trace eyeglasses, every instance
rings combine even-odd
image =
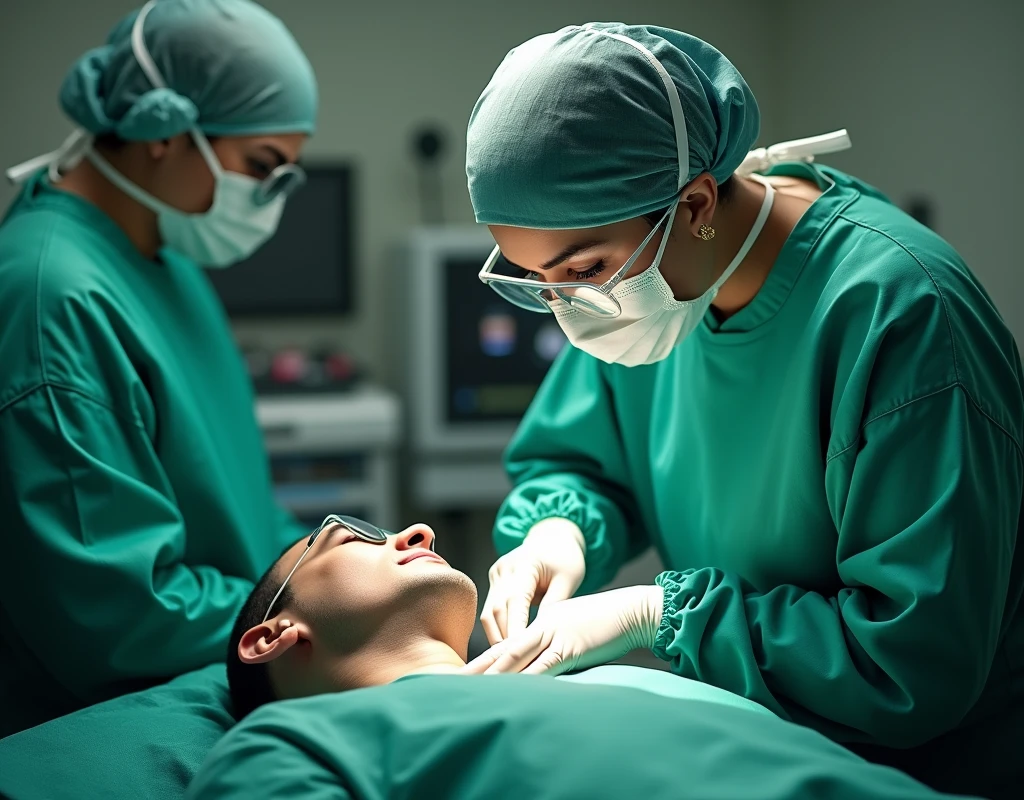
[[[605,283],[598,285],[586,282],[558,282],[546,283],[533,278],[514,277],[500,274],[494,271],[501,257],[500,247],[496,245],[478,275],[481,281],[488,285],[504,299],[525,310],[541,313],[552,313],[551,303],[560,300],[577,310],[592,317],[603,318],[617,318],[621,313],[621,305],[610,292],[627,274],[655,235],[674,213],[677,203],[672,204],[630,258]]]
[[[336,524],[340,525],[363,541],[379,544],[383,544],[387,541],[388,532],[369,523],[353,517],[332,514],[327,516],[319,526],[313,531],[308,540],[305,548],[272,600],[263,619],[263,623],[268,619],[275,604],[283,592],[293,574],[306,556],[321,533],[330,525]],[[435,546],[431,541],[431,551]]]
[[[254,197],[254,202],[260,206],[267,204],[279,196],[288,197],[300,188],[306,183],[306,173],[299,165],[289,163],[280,165],[256,186]]]
[[[304,169],[297,164],[285,163],[278,166],[265,178],[257,182],[253,190],[253,203],[257,206],[264,206],[282,195],[285,199],[302,187],[307,179]],[[215,174],[223,168],[207,137],[201,131],[195,130],[192,135],[197,146]]]
[[[286,198],[306,182],[306,174],[302,168],[294,164],[282,164],[258,184],[254,192],[253,201],[259,207],[282,195]],[[133,53],[142,70],[155,89],[167,89],[168,85],[147,48],[144,35],[145,20],[156,4],[156,0],[149,0],[137,14],[131,30],[131,42]],[[205,134],[195,128],[190,132],[207,162],[212,165],[220,165]]]

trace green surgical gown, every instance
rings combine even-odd
[[[676,673],[730,690],[949,791],[986,792],[1024,782],[1024,608],[1024,549],[1021,545],[1024,423],[1024,382],[1019,352],[993,304],[958,255],[942,239],[907,216],[871,187],[833,169],[783,164],[773,172],[814,181],[825,191],[797,224],[753,303],[722,323],[712,313],[663,363],[633,368],[611,366],[569,347],[552,367],[505,457],[514,486],[495,523],[498,552],[514,549],[537,520],[561,516],[578,522],[587,541],[585,592],[597,590],[632,556],[653,545],[669,570],[656,578],[665,591],[665,609],[654,650]]]
[[[50,187],[40,173],[28,183],[0,227],[0,527],[6,563],[0,593],[0,736],[87,705],[223,659],[233,620],[258,577],[302,530],[273,503],[267,459],[254,415],[251,387],[224,314],[206,279],[194,264],[168,256],[164,262],[144,260],[110,219],[87,202]]]
[[[642,691],[652,671],[627,667],[635,672],[632,681],[590,675],[585,683],[525,675],[474,676],[413,675],[390,685],[272,704],[253,713],[215,746],[188,790],[190,800],[301,797],[310,800],[383,800],[387,798],[529,798],[533,800],[621,800],[625,798],[741,798],[759,800],[896,798],[928,800],[941,796],[898,771],[866,762],[814,731],[782,720],[756,706],[743,708],[683,686],[663,692]]]

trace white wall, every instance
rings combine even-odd
[[[285,21],[307,53],[319,78],[322,101],[321,125],[307,152],[311,158],[347,158],[357,163],[358,312],[349,319],[279,322],[260,321],[237,325],[240,335],[274,345],[332,340],[369,362],[372,374],[389,385],[397,385],[398,347],[387,252],[407,228],[419,221],[415,165],[411,155],[411,130],[423,121],[441,124],[451,137],[443,173],[446,215],[450,221],[472,222],[463,169],[464,131],[473,104],[506,51],[532,35],[587,20],[624,19],[684,28],[715,43],[734,59],[766,106],[765,128],[777,123],[772,97],[774,56],[764,30],[772,19],[761,3],[752,0],[728,3],[728,16],[708,3],[665,0],[519,0],[515,3],[459,0],[410,0],[355,3],[338,0],[268,0],[264,4]],[[116,18],[137,5],[140,0],[30,0],[0,0],[0,98],[5,124],[0,127],[0,163],[5,166],[59,145],[68,128],[57,107],[57,92],[66,69],[85,49],[100,44]],[[0,189],[0,207],[5,206],[13,194],[4,181]]]
[[[900,204],[915,195],[926,195],[934,205],[934,228],[959,250],[993,297],[1020,345],[1024,348],[1024,274],[1020,234],[1024,226],[1024,45],[1024,3],[1019,0],[861,0],[857,2],[822,2],[818,0],[787,0],[785,21],[776,50],[783,62],[779,116],[784,137],[800,136],[847,126],[855,147],[848,153],[829,157],[829,162],[879,187]]]

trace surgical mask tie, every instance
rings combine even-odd
[[[61,169],[73,167],[84,157],[112,183],[138,202],[156,213],[159,232],[164,245],[205,267],[222,268],[247,258],[276,232],[287,196],[304,183],[306,177],[300,167],[289,164],[280,166],[265,180],[259,181],[251,177],[224,170],[206,136],[196,127],[188,131],[215,179],[213,203],[207,211],[194,214],[183,212],[159,200],[131,181],[117,170],[93,148],[93,137],[83,130],[76,130],[59,149],[9,169],[6,176],[18,184],[38,169],[49,166],[49,179],[56,184]],[[143,34],[144,21],[157,0],[150,0],[139,13],[134,23],[131,35],[133,52],[141,68],[156,89],[168,88],[146,47]]]
[[[714,284],[697,299],[678,301],[661,273],[660,265],[689,173],[689,151],[684,114],[678,91],[668,72],[652,52],[639,43],[624,36],[585,26],[591,32],[616,39],[637,49],[658,73],[664,85],[672,116],[677,148],[678,172],[677,196],[673,203],[658,251],[650,267],[632,278],[621,278],[647,244],[646,240],[621,270],[602,287],[586,288],[587,292],[601,291],[608,295],[610,308],[618,313],[597,314],[568,297],[567,291],[580,291],[577,284],[548,284],[540,288],[528,280],[491,274],[486,263],[479,277],[507,299],[529,310],[553,312],[572,345],[605,362],[633,366],[655,363],[666,358],[673,349],[695,330],[720,290],[749,252],[767,221],[774,199],[774,188],[756,173],[783,161],[812,161],[815,155],[848,149],[852,145],[846,130],[751,150],[735,173],[748,176],[764,184],[765,194],[759,214],[739,251]],[[715,237],[714,229],[704,224],[699,235],[705,242]]]
[[[678,203],[674,207],[657,254],[652,264],[643,272],[618,284],[610,291],[623,311],[615,319],[598,319],[579,312],[564,303],[553,303],[553,311],[560,326],[574,346],[607,363],[636,366],[654,363],[666,358],[673,349],[695,330],[720,290],[748,254],[764,226],[773,204],[774,188],[758,175],[753,177],[765,186],[765,196],[759,213],[742,246],[721,275],[707,291],[693,300],[676,300],[660,269],[660,264]]]

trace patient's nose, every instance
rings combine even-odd
[[[432,551],[435,549],[435,535],[432,529],[428,525],[421,523],[417,523],[396,534],[396,549],[403,550],[418,548],[428,549]]]

